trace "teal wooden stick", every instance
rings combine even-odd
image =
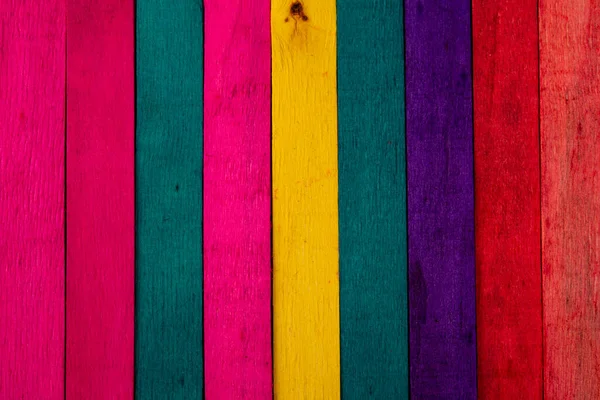
[[[408,399],[407,277],[406,192],[404,102],[403,1],[337,0],[339,168],[340,286],[342,398],[347,399]]]
[[[135,390],[137,399],[201,399],[203,395],[203,340],[202,199],[203,60],[203,17],[202,2],[198,0],[137,0],[136,29],[137,62],[136,71],[137,86],[136,175],[136,363]]]

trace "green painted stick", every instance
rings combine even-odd
[[[337,0],[338,48],[339,188],[341,341],[342,395],[343,399],[408,399],[408,369],[406,247],[406,199],[403,40],[403,2],[356,0]]]
[[[136,398],[141,399],[201,399],[203,395],[202,316],[202,219],[203,31],[202,3],[198,0],[137,0],[136,30],[137,62],[136,203],[137,220],[136,335]]]

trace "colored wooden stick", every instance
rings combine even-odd
[[[483,0],[473,0],[473,31],[475,139],[475,211],[476,220],[478,388],[480,398],[491,399],[517,398],[542,399],[542,319],[540,229],[540,191],[538,97],[538,32],[536,0],[498,0],[491,2]]]
[[[202,259],[202,164],[203,94],[203,14],[201,2],[194,0],[136,0],[136,78],[137,86],[136,111],[136,297],[136,397],[140,399],[201,399],[204,391],[203,382],[202,286],[203,282]]]
[[[286,0],[273,0],[271,8],[272,43],[273,199],[273,217],[274,273],[273,279],[274,335],[274,389],[276,398],[337,399],[340,395],[338,240],[338,205],[336,74],[336,9],[334,0],[309,0],[290,2]]]
[[[403,3],[361,0],[338,0],[337,20],[339,144],[339,208],[341,351],[342,395],[343,399],[408,399],[408,336],[406,254],[406,179],[404,102]]]
[[[204,164],[204,339],[206,399],[272,399],[271,304],[271,127],[270,0],[206,0],[205,5]]]
[[[472,399],[476,398],[476,359],[473,167],[470,0],[448,0],[426,3],[421,0],[405,0],[406,46],[406,100],[408,175],[409,297],[411,395],[415,398],[449,398]]]
[[[600,120],[600,76],[598,72],[600,65],[600,3],[594,0],[547,0],[540,3],[540,76],[541,96],[540,101],[542,180],[542,242],[544,318],[544,386],[546,399],[600,399],[600,342],[598,336],[600,323],[598,278],[600,274],[600,198],[597,191],[600,186]]]
[[[133,1],[107,0],[67,0],[67,276],[66,387],[67,399],[130,399],[133,395],[134,286],[134,130]]]
[[[32,2],[5,0],[0,3],[0,156],[0,399],[39,399],[58,400],[64,398],[64,162],[65,5],[63,0],[43,0]]]

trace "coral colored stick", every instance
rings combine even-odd
[[[270,94],[270,2],[266,0],[206,0],[205,4],[204,167],[204,327],[205,383],[206,399],[272,399],[271,316],[271,257]]]
[[[65,16],[64,0],[41,0],[37,1],[3,0],[0,4],[0,354],[0,399],[37,399],[58,400],[64,397],[64,133]]]
[[[540,192],[538,98],[538,33],[536,0],[473,0],[475,151],[477,290],[478,393],[481,398],[488,399],[521,398],[540,399],[542,395],[542,330],[540,236]]]
[[[69,0],[67,12],[67,313],[67,331],[66,390],[68,399],[131,399],[133,395],[134,217],[134,135],[133,0]]]
[[[542,250],[544,317],[544,397],[548,400],[571,399],[600,399],[600,308],[600,157],[600,74],[600,3],[596,0],[545,0],[540,2],[540,114],[542,190]]]

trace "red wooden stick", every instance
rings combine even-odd
[[[542,395],[542,324],[540,244],[540,184],[538,106],[538,33],[536,0],[473,0],[474,88],[477,294],[478,394],[483,399],[517,398],[540,399]]]
[[[68,0],[67,36],[67,248],[67,335],[66,390],[68,399],[131,399],[133,395],[134,283],[134,36],[133,0]]]

